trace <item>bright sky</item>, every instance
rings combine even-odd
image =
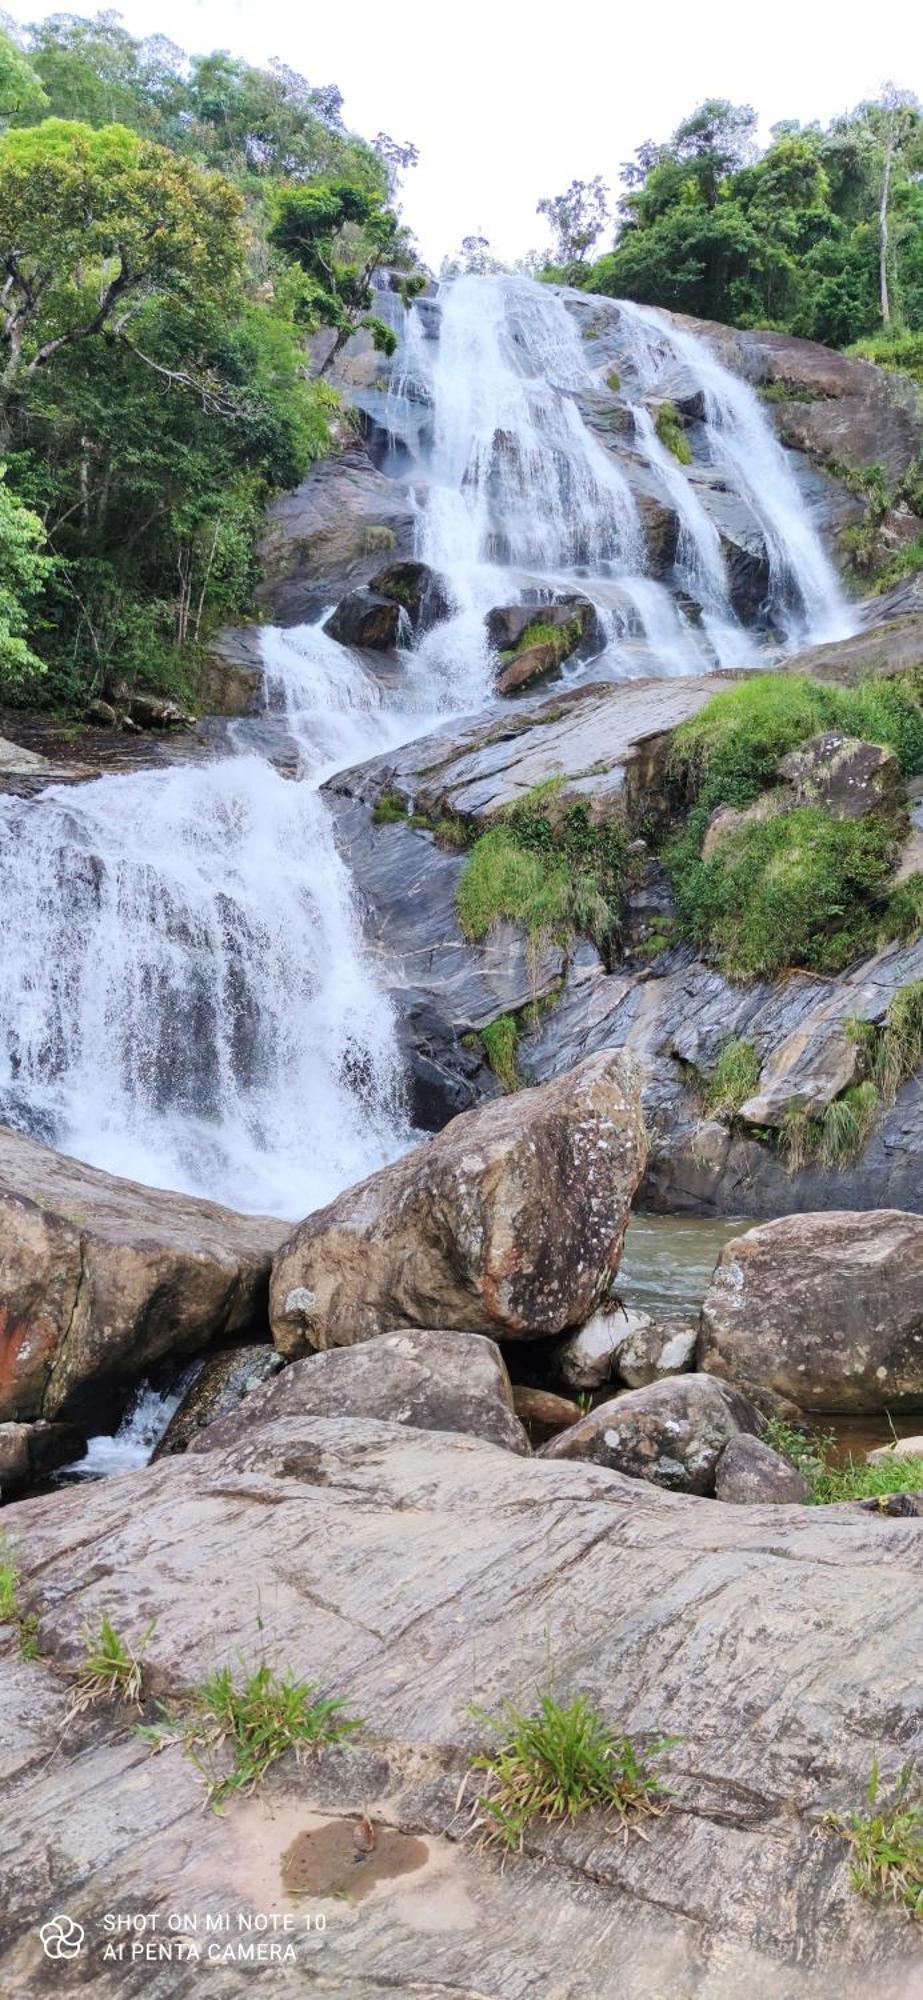
[[[381,129],[419,146],[420,165],[406,177],[403,210],[427,261],[435,265],[468,233],[481,229],[501,257],[515,257],[548,240],[534,207],[539,196],[561,192],[572,178],[601,174],[614,188],[621,164],[645,138],[662,139],[705,96],[755,104],[763,137],[781,117],[826,120],[892,81],[923,96],[923,7],[918,0],[890,0],[870,12],[866,0],[776,0],[768,7],[739,0],[655,0],[655,4],[612,0],[442,0],[335,0],[301,11],[280,0],[122,0],[121,19],[135,35],[161,32],[194,53],[222,47],[259,64],[277,55],[317,84],[337,83],[344,94],[346,122],[369,138]],[[19,0],[2,1],[23,22],[58,10]],[[94,6],[69,0],[73,11],[91,13]]]

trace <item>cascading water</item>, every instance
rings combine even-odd
[[[657,390],[668,370],[683,367],[703,400],[705,435],[711,464],[723,475],[731,491],[744,499],[761,525],[770,565],[772,610],[792,643],[848,637],[854,626],[832,567],[813,528],[789,462],[752,388],[721,365],[704,342],[647,307],[617,302],[628,357],[645,391]]]
[[[90,1162],[143,1181],[207,1195],[244,1210],[301,1216],[397,1153],[407,1142],[392,1008],[363,953],[350,879],[320,787],[326,775],[425,731],[441,712],[474,710],[493,696],[485,610],[577,592],[592,599],[609,640],[601,656],[573,673],[703,672],[716,658],[743,665],[753,648],[730,610],[720,544],[691,477],[663,451],[643,404],[637,403],[635,462],[680,520],[675,593],[647,572],[643,515],[625,467],[588,427],[580,402],[600,387],[563,296],[522,279],[461,279],[443,295],[439,339],[431,301],[392,314],[405,328],[382,418],[392,471],[409,460],[418,509],[420,554],[442,575],[453,612],[392,664],[388,689],[318,626],[263,633],[267,715],[231,726],[233,754],[0,800],[0,898],[6,947],[0,967],[0,1115]],[[657,387],[665,367],[683,367],[704,395],[711,462],[765,525],[780,613],[817,634],[849,624],[787,463],[753,397],[694,340],[636,308],[614,308],[642,394]],[[701,630],[685,615],[683,593],[701,607]]]

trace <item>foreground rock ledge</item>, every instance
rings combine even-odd
[[[241,1332],[255,1323],[264,1330],[270,1256],[286,1232],[283,1221],[241,1216],[209,1202],[120,1179],[59,1154],[21,1134],[0,1126],[0,1421],[61,1417],[79,1422],[102,1415],[101,1392],[118,1395],[160,1357],[192,1355],[220,1336]]]
[[[524,1459],[477,1440],[376,1423],[286,1417],[258,1426],[232,1446],[8,1509],[4,1521],[17,1544],[23,1612],[36,1614],[45,1661],[22,1661],[12,1641],[0,1662],[5,1748],[0,1834],[4,1896],[0,1987],[12,1995],[90,1991],[104,2000],[137,1990],[138,1969],[101,1960],[101,1914],[111,1910],[257,1911],[305,1911],[281,1890],[280,1856],[315,1814],[373,1813],[425,1838],[427,1866],[357,1903],[328,1902],[325,1938],[299,1936],[299,1968],[152,1964],[139,1975],[157,2000],[305,1990],[305,1983],[358,2000],[393,1992],[414,2000],[521,2000],[524,1993],[580,2000],[850,2000],[907,2000],[921,1945],[915,1925],[869,1906],[850,1888],[845,1850],[814,1830],[818,1812],[860,1803],[875,1753],[889,1775],[923,1746],[923,1539],[918,1525],[845,1509],[719,1507],[582,1465]],[[220,1664],[272,1663],[314,1677],[366,1718],[368,1732],[350,1750],[299,1766],[287,1758],[255,1799],[237,1798],[222,1817],[203,1812],[199,1777],[175,1747],[152,1761],[126,1722],[101,1713],[62,1729],[69,1688],[61,1672],[105,1611],[133,1639],[156,1619],[148,1651],[153,1694],[174,1698]],[[470,1705],[533,1700],[550,1679],[561,1699],[582,1691],[634,1735],[677,1735],[668,1763],[676,1807],[629,1846],[598,1817],[528,1839],[526,1855],[505,1867],[459,1843],[458,1784],[483,1736]],[[82,1963],[43,1962],[36,1926],[62,1909],[88,1929]]]
[[[287,1355],[356,1342],[407,1325],[525,1337],[556,1333],[589,1317],[618,1266],[631,1200],[644,1171],[647,1149],[637,1071],[623,1056],[604,1050],[553,1082],[458,1116],[439,1136],[358,1185],[306,1220],[280,1250],[273,1267],[269,1310],[275,1344]]]

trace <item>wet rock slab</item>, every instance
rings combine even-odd
[[[0,1657],[4,1728],[0,1860],[5,1882],[0,1983],[12,1995],[78,1991],[121,2000],[139,1970],[103,1960],[102,1913],[115,1908],[169,1914],[288,1912],[297,1921],[296,1968],[177,1962],[140,1968],[148,1990],[169,2000],[318,1988],[370,2000],[388,1990],[427,2000],[446,1993],[503,2000],[556,1992],[576,2000],[780,2000],[907,2000],[920,1958],[915,1927],[854,1894],[843,1844],[816,1832],[821,1812],[862,1803],[873,1749],[889,1774],[922,1746],[923,1545],[917,1521],[845,1508],[727,1506],[676,1496],[592,1466],[517,1457],[476,1440],[379,1423],[282,1417],[224,1450],[164,1461],[147,1471],[9,1508],[4,1521],[17,1543],[23,1612],[36,1615],[44,1660],[22,1661],[13,1640]],[[200,1776],[175,1746],[155,1758],[119,1716],[100,1713],[65,1731],[66,1675],[104,1611],[132,1638],[155,1620],[147,1654],[152,1694],[174,1701],[222,1662],[309,1671],[366,1723],[347,1749],[278,1765],[258,1794],[205,1813]],[[486,1737],[470,1706],[496,1711],[507,1697],[529,1704],[549,1680],[562,1700],[581,1692],[636,1738],[678,1736],[665,1764],[674,1808],[628,1845],[600,1816],[527,1836],[525,1854],[504,1866],[458,1839],[469,1817],[458,1788]],[[303,1863],[305,1831],[364,1816],[426,1846],[425,1864],[356,1898],[287,1892],[283,1873]],[[44,1961],[36,1926],[62,1909],[87,1928],[83,1961],[73,1968]],[[306,1905],[327,1915],[323,1934],[302,1928]]]

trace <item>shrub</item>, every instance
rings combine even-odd
[[[870,1775],[865,1810],[854,1810],[844,1814],[828,1812],[822,1823],[848,1843],[851,1855],[850,1878],[855,1889],[875,1901],[897,1903],[912,1917],[923,1922],[923,1790],[914,1780],[913,1763],[906,1764],[899,1773],[891,1799],[886,1803],[881,1797],[880,1769],[876,1758]]]
[[[502,1740],[495,1752],[476,1757],[473,1767],[484,1774],[483,1789],[476,1801],[476,1826],[484,1844],[496,1843],[510,1851],[521,1852],[526,1829],[533,1820],[572,1820],[595,1806],[617,1816],[626,1835],[645,1816],[656,1816],[665,1810],[669,1799],[653,1768],[672,1738],[654,1744],[640,1753],[627,1735],[614,1731],[584,1697],[577,1696],[565,1707],[546,1694],[534,1713],[527,1714],[508,1702],[498,1716],[481,1717]]]
[[[761,1071],[760,1061],[751,1043],[739,1038],[730,1041],[723,1047],[703,1093],[703,1107],[710,1116],[725,1117],[733,1115],[753,1092],[758,1084]]]

